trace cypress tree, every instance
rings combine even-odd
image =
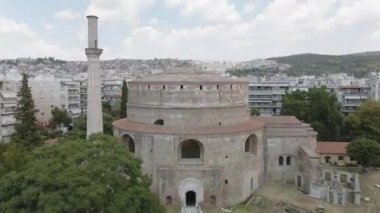
[[[126,105],[128,101],[128,89],[126,81],[124,80],[123,82],[122,89],[120,110],[120,118],[124,118],[127,117],[127,107]]]
[[[13,139],[16,143],[18,143],[28,149],[31,149],[41,144],[42,140],[39,126],[37,124],[35,114],[37,111],[35,108],[34,102],[32,98],[31,90],[28,85],[28,76],[26,73],[22,73],[22,77],[21,86],[19,90],[17,95],[18,99],[17,110],[15,116],[16,120],[18,121],[15,126],[16,133],[14,134]]]

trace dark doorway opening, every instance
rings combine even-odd
[[[186,193],[186,206],[195,206],[196,202],[196,193],[193,191],[189,191],[187,192]]]
[[[297,175],[297,186],[300,188],[302,188],[302,179],[300,175]]]

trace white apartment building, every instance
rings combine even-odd
[[[21,76],[17,73],[9,73],[5,74],[0,74],[0,142],[10,142],[11,136],[15,133],[15,129],[14,125],[16,124],[16,120],[15,115],[17,108],[17,92],[20,84]]]
[[[282,107],[282,98],[285,93],[290,90],[290,83],[286,82],[258,82],[254,83],[249,83],[249,93],[248,102],[249,106],[258,109],[261,115],[280,115]]]
[[[280,114],[282,109],[282,100],[283,96],[286,92],[301,91],[307,91],[311,88],[316,87],[326,86],[328,91],[336,96],[341,106],[341,111],[345,113],[349,113],[354,111],[358,107],[365,101],[371,98],[379,101],[380,91],[380,73],[373,74],[368,82],[364,79],[357,79],[344,73],[320,77],[313,76],[289,77],[281,75],[266,77],[256,77],[250,76],[252,81],[249,85],[249,95],[248,100],[249,106],[258,109],[261,115],[267,116]]]
[[[102,101],[104,102],[108,102],[112,104],[117,100],[118,100],[121,98],[121,94],[122,90],[123,79],[104,79],[106,80],[102,80],[102,86],[101,91]]]
[[[39,121],[41,125],[48,125],[49,121],[52,117],[51,110],[56,107],[66,109],[73,118],[77,117],[81,114],[80,97],[80,83],[74,81],[70,79],[58,79],[53,76],[55,75],[39,75],[30,79],[29,84],[32,92],[32,96],[34,100],[36,108],[38,111],[36,115],[37,120]]]
[[[370,79],[367,81],[371,89],[370,90],[370,95],[373,100],[380,101],[380,72],[374,72],[370,74]]]
[[[1,106],[0,113],[0,142],[9,142],[11,138],[11,137],[15,132],[15,128],[16,120],[15,115],[17,108],[17,93],[13,92],[0,91],[0,108]]]
[[[370,98],[370,87],[367,85],[346,85],[348,86],[341,85],[343,86],[339,86],[338,95],[338,100],[341,104],[341,111],[345,113],[348,113],[352,112],[356,109],[364,102]]]

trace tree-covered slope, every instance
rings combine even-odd
[[[365,53],[360,53],[344,55],[333,55],[309,54],[304,54],[294,55],[282,57],[270,58],[270,60],[273,60],[279,63],[288,64],[292,67],[288,70],[289,74],[294,75],[310,74],[315,75],[333,73],[343,72],[347,73],[352,74],[358,77],[362,77],[366,75],[370,72],[376,71],[380,70],[380,52],[363,52]]]

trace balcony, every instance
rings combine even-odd
[[[7,108],[3,108],[1,111],[1,114],[4,115],[11,114],[15,114],[16,113],[16,109],[15,108],[11,108],[5,107]]]
[[[2,118],[1,121],[1,125],[5,126],[6,125],[12,125],[17,123],[16,119],[14,118]]]
[[[4,128],[4,126],[1,130],[1,133],[3,137],[8,136],[10,136],[14,134],[15,132],[15,131],[14,127]]]

